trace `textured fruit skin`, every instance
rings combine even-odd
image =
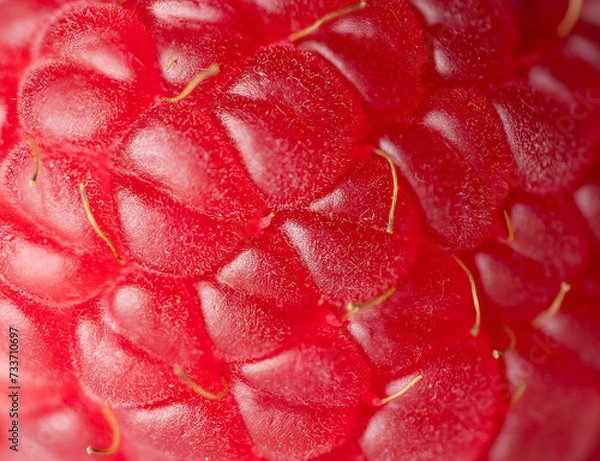
[[[353,5],[346,0],[71,0],[0,0],[0,338],[7,346],[9,326],[20,330],[20,453],[10,453],[4,437],[0,448],[15,459],[63,461],[89,459],[85,447],[108,448],[115,435],[101,409],[110,407],[122,437],[111,460],[326,461],[481,460],[594,461],[600,459],[600,130],[600,1],[586,0],[578,22],[565,38],[557,34],[569,1],[507,0],[372,0],[302,36],[294,35],[325,15]],[[171,102],[195,76],[217,63],[220,68],[179,101]],[[180,366],[198,386],[215,395],[227,388],[226,396],[215,401],[198,394],[173,371]],[[540,315],[556,302],[566,282],[569,286],[557,314],[540,322]],[[112,247],[94,230],[82,200],[82,183],[92,215]],[[481,326],[474,337],[475,301],[481,304]],[[415,385],[389,403],[381,400],[406,388],[410,381]],[[497,360],[492,352],[508,348],[513,333],[517,342]],[[10,428],[9,415],[2,409],[1,427]],[[9,357],[1,346],[2,369],[7,370]],[[349,303],[363,307],[348,314]]]

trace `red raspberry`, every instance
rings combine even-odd
[[[0,414],[3,450],[16,450],[28,460],[81,460],[98,453],[115,460],[328,461],[476,460],[589,461],[600,459],[600,137],[600,2],[596,0],[371,0],[355,3],[345,0],[0,0],[0,338],[4,389],[10,391]]]

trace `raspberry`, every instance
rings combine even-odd
[[[113,460],[328,461],[467,460],[593,461],[600,457],[600,265],[600,112],[600,3],[596,0],[369,0],[185,0],[0,0],[0,340],[6,346],[18,330],[18,414],[2,410],[0,421],[13,437],[3,437],[2,450],[18,450],[26,459],[71,461],[99,455]],[[15,359],[13,349],[0,349],[5,371]],[[14,384],[6,374],[0,381],[6,390]]]

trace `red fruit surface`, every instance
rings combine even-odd
[[[0,380],[1,459],[76,461],[98,456],[117,461],[597,461],[600,457],[600,8],[599,0],[369,0],[355,3],[343,0],[0,0]]]

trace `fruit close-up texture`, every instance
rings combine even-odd
[[[600,0],[31,0],[0,0],[0,395],[0,459],[36,461],[311,461],[600,461]]]

